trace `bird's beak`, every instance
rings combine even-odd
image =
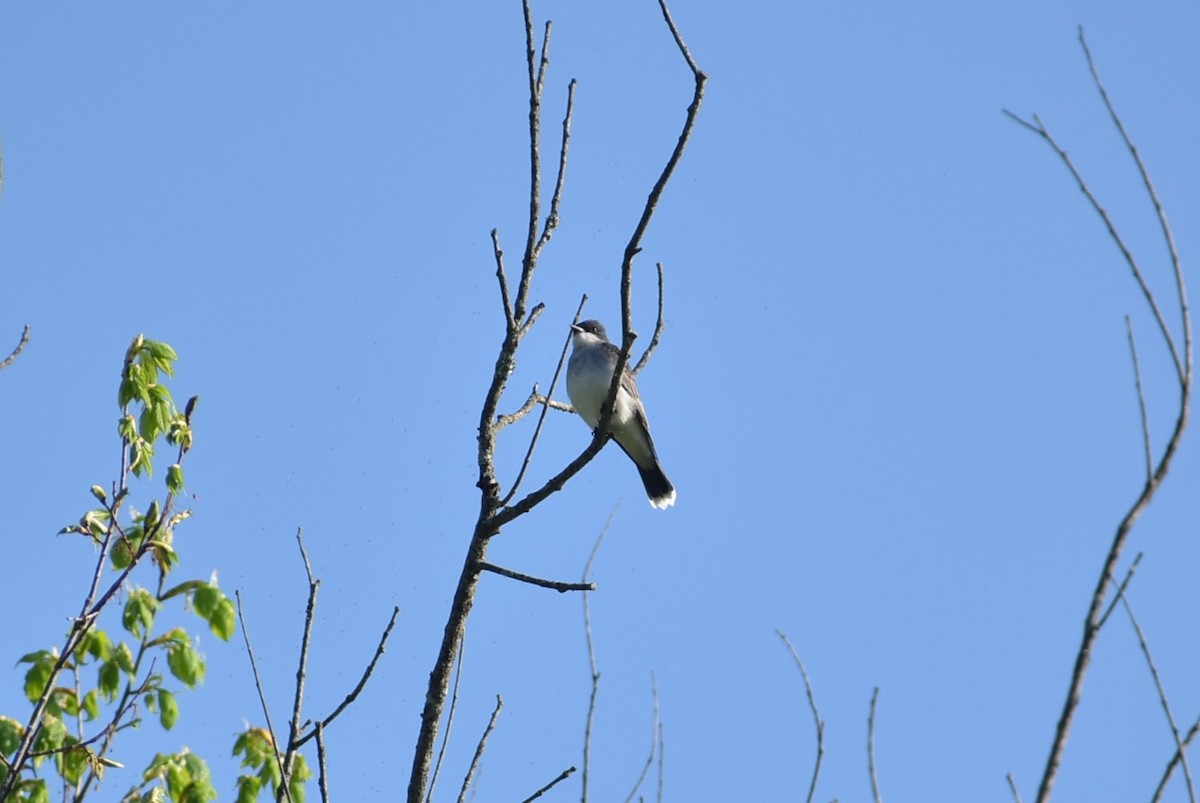
[[[583,331],[582,327],[577,324],[571,324],[570,328],[571,328],[573,332],[578,333],[584,332]]]

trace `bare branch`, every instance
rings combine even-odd
[[[327,769],[326,752],[323,735],[323,723],[317,722],[314,728],[318,757],[318,785],[321,796],[322,803],[329,803],[330,798],[327,777]]]
[[[1083,28],[1078,26],[1078,37],[1094,81],[1112,120],[1136,165],[1154,209],[1170,256],[1180,310],[1180,316],[1185,344],[1185,367],[1182,379],[1184,384],[1190,386],[1193,361],[1190,345],[1192,340],[1190,315],[1182,266],[1171,228],[1148,171],[1114,107],[1100,78],[1084,35]]]
[[[29,341],[31,332],[31,326],[25,324],[22,334],[18,343],[4,360],[0,362],[0,371],[10,366],[25,348]]]
[[[572,766],[565,770],[557,777],[549,783],[535,792],[534,794],[522,801],[522,803],[529,803],[543,795],[560,782],[569,777],[576,771],[576,767]]]
[[[1080,189],[1104,223],[1111,238],[1115,243],[1133,274],[1148,305],[1151,309],[1172,358],[1178,376],[1182,382],[1185,377],[1185,369],[1173,337],[1154,296],[1147,283],[1139,265],[1117,230],[1107,212],[1101,205],[1065,150],[1056,141],[1036,114],[1032,116],[1033,123],[1023,120],[1007,110],[1003,110],[1004,114],[1040,136],[1057,154],[1074,178]]]
[[[280,784],[282,789],[287,789],[286,779],[287,777],[278,747],[278,740],[270,717],[269,708],[262,685],[247,626],[244,618],[242,601],[239,588],[234,592],[237,603],[237,613],[248,655],[256,688],[271,741],[272,752],[275,758],[280,778],[285,780]]]
[[[576,583],[548,580],[501,567],[490,563],[485,562],[480,564],[479,568],[512,579],[529,584],[558,591],[562,593],[570,591],[593,591],[597,588],[594,583]]]
[[[1094,81],[1115,124],[1137,165],[1152,201],[1170,253],[1183,329],[1183,343],[1181,352],[1139,266],[1110,219],[1066,153],[1053,138],[1036,114],[1030,123],[1005,110],[1005,114],[1040,137],[1054,150],[1108,230],[1109,235],[1130,268],[1146,302],[1152,312],[1164,343],[1172,359],[1179,388],[1179,407],[1173,430],[1162,453],[1138,495],[1119,523],[1106,556],[1086,615],[1080,646],[1077,652],[1065,702],[1059,719],[1037,795],[1037,803],[1048,803],[1076,710],[1080,701],[1083,682],[1097,635],[1105,618],[1102,613],[1110,584],[1133,525],[1152,500],[1168,471],[1189,418],[1193,356],[1193,346],[1185,283],[1170,228],[1147,172],[1100,80],[1081,30],[1080,41]]]
[[[622,265],[620,295],[622,319],[622,342],[606,402],[602,405],[598,431],[607,433],[617,392],[633,343],[637,336],[632,327],[632,280],[633,260],[641,250],[641,243],[664,190],[680,160],[692,133],[703,99],[707,75],[698,68],[673,20],[665,0],[658,1],[669,30],[694,77],[695,85],[693,97],[675,146],[648,197],[641,216],[625,249]]]
[[[449,689],[450,676],[474,599],[490,540],[507,524],[527,512],[558,489],[599,453],[610,437],[607,428],[619,382],[634,337],[629,323],[632,262],[656,205],[689,139],[703,93],[705,76],[698,71],[663,4],[665,18],[696,79],[696,91],[681,134],[673,152],[654,187],[626,252],[622,272],[623,344],[601,420],[590,444],[568,465],[539,488],[514,504],[501,499],[495,464],[497,424],[496,413],[514,366],[521,337],[535,315],[522,327],[530,286],[538,258],[540,211],[540,120],[542,91],[547,70],[551,26],[546,27],[540,61],[535,61],[533,20],[529,0],[523,1],[529,87],[530,185],[528,232],[519,285],[512,301],[512,319],[517,325],[506,322],[506,331],[480,413],[477,456],[479,468],[480,510],[467,552],[428,687],[415,749],[407,796],[408,803],[421,803],[426,793],[437,734]],[[568,103],[573,107],[573,95],[569,92]],[[552,209],[553,218],[557,221],[557,209]],[[565,157],[560,151],[560,166]]]
[[[878,786],[874,753],[874,739],[875,717],[879,687],[875,687],[870,704],[870,710],[868,722],[868,767],[874,803],[882,803],[881,797]]]
[[[589,598],[586,591],[582,594],[583,600],[584,624],[589,664],[591,688],[585,726],[583,754],[582,794],[581,803],[587,803],[589,790],[589,779],[591,736],[596,707],[600,676],[597,666],[594,643],[591,626]],[[593,563],[620,506],[618,501],[610,513],[592,548],[583,570],[582,581],[587,584]]]
[[[1125,577],[1118,587],[1117,591],[1108,607],[1105,611],[1098,624],[1098,628],[1102,628],[1115,609],[1122,595],[1125,591],[1132,579],[1139,565],[1144,553],[1139,552],[1128,569]]]
[[[1121,591],[1119,597],[1122,605],[1126,612],[1133,627],[1155,685],[1159,698],[1176,746],[1176,755],[1179,756],[1184,775],[1190,801],[1196,801],[1195,790],[1189,764],[1187,760],[1183,739],[1172,712],[1159,674],[1150,652],[1146,639],[1125,593]]]
[[[495,427],[497,431],[519,421],[529,414],[537,403],[545,399],[539,392],[538,384],[535,383],[528,397],[521,407],[512,413],[497,415]]]
[[[653,715],[650,751],[633,788],[625,800],[625,803],[631,803],[647,777],[654,760],[660,737],[659,708],[656,678],[652,672],[652,685]]]
[[[820,717],[810,680],[800,656],[791,643],[786,634],[776,628],[776,633],[786,646],[802,676],[808,701],[814,720],[816,735],[816,759],[806,801],[810,803],[814,798],[824,751],[823,740],[824,724]]]
[[[510,299],[509,291],[503,259],[503,251],[499,242],[497,228],[492,228],[491,233],[491,238],[493,245],[493,252],[497,267],[497,275],[506,324],[509,331],[514,331],[517,327]]]
[[[1014,799],[1014,803],[1022,803],[1021,798],[1014,779],[1011,773],[1007,773],[1006,777],[1009,787]]]
[[[520,326],[519,334],[520,338],[524,338],[537,320],[545,310],[545,304],[539,302],[530,312],[524,323]]]
[[[325,728],[329,726],[348,706],[354,702],[365,687],[385,650],[386,644],[394,627],[400,608],[394,607],[389,621],[382,634],[374,654],[355,687],[328,716],[316,723],[316,727]],[[308,740],[317,735],[315,728],[297,740],[295,744],[296,748],[302,747]]]
[[[1146,482],[1150,482],[1153,474],[1153,464],[1152,445],[1148,421],[1139,363],[1130,316],[1126,315],[1125,319],[1135,381],[1135,385],[1138,401],[1146,466]]]
[[[467,773],[464,779],[457,803],[464,803],[466,796],[486,747],[487,740],[494,729],[499,715],[503,707],[503,701],[501,695],[497,694],[496,699],[496,704],[488,723],[478,743]]]
[[[658,303],[656,325],[649,345],[631,372],[636,375],[643,369],[660,342],[664,326],[664,271],[662,262],[656,262],[658,281]]]
[[[518,321],[523,320],[527,295],[538,255],[536,251],[541,199],[541,162],[540,158],[541,112],[542,95],[548,60],[548,52],[552,26],[548,20],[545,27],[540,61],[535,61],[534,31],[531,6],[529,0],[522,0],[526,38],[526,55],[529,85],[529,116],[530,173],[529,211],[525,251],[522,263],[522,272],[514,309],[514,318]]]
[[[286,772],[282,777],[280,786],[290,801],[290,792],[286,791],[290,785],[290,777],[293,767],[294,756],[297,749],[296,745],[301,733],[301,715],[307,672],[307,663],[320,580],[315,577],[302,538],[302,529],[298,528],[296,536],[298,547],[305,566],[309,587],[309,591],[296,676],[292,714],[286,751],[283,762]]]
[[[1153,796],[1151,803],[1159,803],[1176,766],[1180,763],[1183,757],[1183,752],[1200,732],[1200,719],[1197,719],[1191,727],[1167,765]]]
[[[426,803],[430,802],[440,773],[440,769],[447,749],[457,705],[458,694],[461,678],[465,652],[465,632],[461,638],[458,650],[453,687],[451,694],[450,708],[447,716],[446,727],[426,795]]]
[[[549,213],[546,218],[542,233],[534,249],[535,256],[539,255],[548,242],[559,221],[559,210],[565,177],[570,136],[570,127],[573,114],[574,96],[577,81],[573,78],[569,83],[565,114],[562,125],[562,135],[559,162],[555,188],[552,195]]]
[[[548,405],[544,405],[540,415],[524,459],[513,486],[505,497],[501,501],[501,506],[506,505],[512,498],[518,489],[529,465],[548,411]],[[568,334],[552,379],[548,396],[552,396],[555,390],[565,362],[573,331],[568,328]],[[583,294],[572,323],[576,324],[587,300],[587,295]]]

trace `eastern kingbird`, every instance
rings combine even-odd
[[[608,394],[619,352],[618,348],[608,341],[605,329],[597,320],[587,320],[573,326],[573,350],[568,366],[566,381],[568,394],[575,410],[593,430],[599,426],[602,406]],[[613,438],[637,466],[651,506],[664,509],[674,504],[677,492],[661,468],[649,430],[648,421],[633,375],[625,366],[609,425]]]

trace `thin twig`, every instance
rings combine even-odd
[[[548,406],[544,404],[521,467],[511,489],[500,502],[502,507],[510,501],[517,491],[530,463],[548,411]],[[573,331],[570,327],[551,383],[547,398],[552,397],[566,360],[567,352],[571,342]],[[577,323],[583,308],[587,301],[587,294],[583,294],[571,324]]]
[[[1078,28],[1078,38],[1094,82],[1114,124],[1136,165],[1154,209],[1170,256],[1180,308],[1180,315],[1185,344],[1185,362],[1184,371],[1180,378],[1189,386],[1192,369],[1192,351],[1188,345],[1192,342],[1191,323],[1186,288],[1181,262],[1172,231],[1154,185],[1137,148],[1132,141],[1113,105],[1101,80],[1085,38],[1081,24]]]
[[[659,736],[659,710],[656,677],[652,675],[653,722],[652,720],[650,751],[633,788],[625,800],[625,803],[631,803],[648,775],[656,754]]]
[[[465,799],[485,750],[488,739],[495,727],[499,715],[503,707],[503,701],[501,695],[497,694],[496,699],[496,704],[488,723],[478,743],[467,773],[464,779],[457,803],[464,803]]]
[[[1191,727],[1182,742],[1181,747],[1177,747],[1176,751],[1168,763],[1152,798],[1151,803],[1159,803],[1176,766],[1182,761],[1184,751],[1200,732],[1200,717]]]
[[[491,238],[493,245],[493,251],[497,269],[497,275],[506,324],[510,332],[515,330],[517,326],[511,303],[503,259],[503,253],[498,236],[498,229],[494,228],[491,231]]]
[[[1142,431],[1144,452],[1146,464],[1146,482],[1150,482],[1153,474],[1153,463],[1152,446],[1138,356],[1130,316],[1126,314],[1125,319],[1134,375]]]
[[[585,724],[583,751],[582,794],[580,803],[587,803],[589,790],[589,779],[591,736],[596,707],[600,676],[597,666],[595,647],[591,626],[588,591],[582,594],[583,600],[584,626],[588,657],[591,688]],[[582,582],[587,583],[594,561],[620,506],[619,500],[614,506],[594,543],[582,573]]]
[[[571,776],[577,770],[573,765],[565,770],[558,776],[550,782],[538,790],[532,795],[521,802],[528,803],[542,796],[557,784]]]
[[[875,687],[871,700],[868,722],[868,740],[867,744],[868,758],[868,767],[874,803],[881,803],[882,799],[879,790],[876,773],[874,750],[874,741],[875,719],[879,687]]]
[[[6,358],[0,362],[0,370],[9,367],[21,353],[29,342],[31,331],[31,325],[25,325],[22,334],[18,343]]]
[[[538,256],[536,248],[540,218],[541,190],[541,164],[540,151],[542,94],[548,61],[548,51],[552,26],[548,20],[545,26],[540,61],[535,61],[535,48],[532,12],[529,0],[522,0],[526,39],[526,57],[529,85],[529,124],[530,168],[529,210],[525,250],[522,262],[522,273],[514,307],[514,318],[518,321],[523,319],[528,291]]]
[[[559,221],[559,208],[564,185],[570,136],[570,127],[573,114],[574,96],[577,81],[573,78],[568,85],[568,93],[565,113],[562,125],[562,133],[560,153],[556,182],[550,205],[550,211],[546,218],[542,233],[534,249],[535,256],[539,255],[550,239]]]
[[[665,21],[694,78],[694,94],[675,146],[648,197],[641,216],[625,249],[622,264],[620,293],[622,320],[622,342],[607,400],[602,407],[598,431],[607,432],[618,387],[634,341],[637,336],[632,327],[632,278],[633,260],[641,250],[641,243],[664,190],[680,160],[689,141],[703,100],[707,76],[697,65],[686,45],[672,17],[665,0],[658,0]]]
[[[1014,799],[1014,803],[1022,803],[1022,801],[1016,784],[1013,775],[1007,772],[1006,777],[1009,787]]]
[[[284,763],[288,773],[282,777],[281,789],[287,790],[290,785],[290,776],[292,771],[297,742],[301,732],[301,715],[307,672],[307,664],[320,580],[315,577],[302,539],[302,528],[298,528],[296,538],[298,546],[306,571],[309,587],[309,591],[296,676],[292,714]],[[290,801],[290,791],[286,794]]]
[[[242,600],[239,588],[234,592],[237,603],[237,613],[248,655],[256,688],[268,730],[271,740],[271,747],[277,766],[282,788],[287,788],[283,762],[278,747],[278,743],[269,712],[269,707],[266,700],[250,638],[244,617]]]
[[[658,300],[656,324],[651,340],[646,350],[631,372],[636,375],[643,369],[656,349],[660,341],[664,327],[664,270],[662,262],[656,262],[658,281]]]
[[[322,803],[329,803],[330,798],[329,793],[327,777],[327,769],[326,752],[323,735],[324,725],[320,722],[315,724],[313,732],[315,737],[318,757],[318,785],[321,796]]]
[[[814,798],[824,752],[823,741],[824,724],[820,717],[809,676],[799,655],[785,633],[780,630],[776,629],[776,633],[786,646],[802,676],[809,706],[813,716],[816,733],[816,759],[806,801],[810,803]]]
[[[400,609],[398,606],[393,608],[389,621],[382,634],[374,654],[359,680],[352,690],[330,714],[316,724],[323,728],[328,727],[348,706],[354,702],[365,687],[374,671],[376,665],[384,653],[387,641],[394,627]],[[315,727],[296,741],[295,748],[299,748],[316,735]]]
[[[426,795],[426,803],[430,803],[439,776],[441,767],[446,753],[456,710],[465,652],[465,643],[460,643],[458,648],[454,680],[451,695],[449,710],[446,720],[446,725],[442,741],[433,770]]]
[[[1196,798],[1194,785],[1182,738],[1169,704],[1162,681],[1152,657],[1146,639],[1126,594],[1120,591],[1120,599],[1133,627],[1158,693],[1159,699],[1171,731],[1183,771],[1190,801],[1195,802]]]
[[[657,795],[656,797],[657,803],[663,803],[664,797],[664,776],[665,754],[665,739],[663,733],[663,725],[660,718],[658,730],[658,760]]]
[[[1070,157],[1052,136],[1037,114],[1032,115],[1032,123],[1025,120],[1005,109],[1003,113],[1027,129],[1039,135],[1056,153],[1072,175],[1080,189],[1105,225],[1110,237],[1117,246],[1127,264],[1130,268],[1154,317],[1170,353],[1178,376],[1182,379],[1184,375],[1184,367],[1175,342],[1155,297],[1148,285],[1139,265],[1117,230],[1107,211],[1102,207]]]
[[[520,327],[519,332],[519,336],[523,339],[546,308],[544,302],[540,302],[533,307],[525,321]]]
[[[484,562],[479,565],[480,569],[487,571],[525,583],[554,590],[563,593],[570,591],[593,591],[597,588],[594,583],[577,583],[548,580],[512,570],[490,563]]]
[[[1179,387],[1179,408],[1173,430],[1155,467],[1136,498],[1119,523],[1106,556],[1090,602],[1066,697],[1037,794],[1037,803],[1047,803],[1057,774],[1075,713],[1080,702],[1083,682],[1099,630],[1109,586],[1133,525],[1152,500],[1168,471],[1189,418],[1193,356],[1193,346],[1185,282],[1169,225],[1148,173],[1108,97],[1099,77],[1080,29],[1080,41],[1094,81],[1115,124],[1137,165],[1152,201],[1170,253],[1183,326],[1183,345],[1181,353],[1153,294],[1132,254],[1117,231],[1114,224],[1066,153],[1053,138],[1037,115],[1033,115],[1031,123],[1005,110],[1006,115],[1042,138],[1060,158],[1095,211],[1104,223],[1112,240],[1129,266],[1147,304],[1151,309],[1163,340],[1172,358]]]
[[[1105,611],[1098,623],[1097,627],[1102,628],[1115,609],[1125,591],[1132,579],[1139,565],[1144,553],[1139,552],[1127,571],[1125,577],[1119,585],[1117,591],[1108,607]]]
[[[554,400],[541,394],[536,383],[529,396],[519,409],[510,414],[498,415],[496,419],[496,426],[497,430],[517,422],[529,414],[536,405],[541,404],[562,412],[573,413],[575,409],[571,405]]]

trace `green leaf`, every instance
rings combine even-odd
[[[38,779],[23,786],[24,790],[27,795],[23,803],[49,803],[50,800],[45,779]]]
[[[85,748],[76,748],[57,754],[56,766],[60,774],[69,785],[76,786],[82,778],[85,770],[89,765],[89,751]],[[65,745],[78,744],[78,739],[74,737],[68,737],[65,741]]]
[[[198,652],[193,649],[190,644],[178,643],[168,649],[167,661],[172,674],[191,689],[202,681],[205,673],[205,665]]]
[[[181,465],[177,463],[167,467],[166,485],[169,492],[173,494],[182,494],[184,487],[184,480]]]
[[[91,689],[85,695],[82,702],[82,707],[87,721],[95,720],[99,714],[99,706],[97,693],[97,689]]]
[[[135,589],[129,596],[124,609],[122,620],[123,627],[129,632],[140,639],[145,639],[153,625],[159,602],[145,589]]]
[[[0,715],[0,755],[8,755],[13,753],[17,749],[24,731],[23,726],[14,719]]]
[[[118,396],[118,404],[119,408],[124,409],[135,397],[133,382],[127,375],[122,377],[119,387]]]
[[[206,583],[197,587],[193,593],[192,600],[196,613],[205,619],[209,618],[219,603],[223,596],[217,586]]]
[[[27,699],[31,702],[36,702],[41,696],[52,679],[53,669],[56,657],[53,653],[44,650],[28,654],[17,663],[23,663],[27,662],[32,664],[25,677],[24,689]]]
[[[127,442],[131,442],[135,440],[137,435],[136,421],[132,415],[126,414],[118,421],[118,433],[122,440]]]
[[[57,687],[52,693],[51,699],[55,708],[73,717],[78,716],[80,711],[78,699],[74,690],[63,687]]]
[[[132,561],[133,557],[133,553],[131,545],[127,539],[119,539],[113,545],[110,555],[113,568],[118,571],[122,570],[128,567]]]
[[[250,728],[238,736],[234,746],[232,754],[237,757],[240,753],[243,757],[240,766],[244,767],[261,768],[265,767],[277,768],[275,756],[269,731],[263,728]]]
[[[174,349],[168,344],[162,341],[146,340],[143,347],[154,357],[160,368],[165,372],[171,374],[171,365],[178,360],[178,356]]]
[[[288,786],[292,803],[305,803],[305,782],[312,777],[312,771],[308,766],[304,756],[295,752],[292,770]]]
[[[255,776],[244,775],[237,778],[237,794],[236,803],[254,803],[257,801],[262,785],[261,781]]]
[[[234,635],[236,624],[236,610],[232,602],[214,584],[205,584],[196,589],[193,595],[193,605],[196,612],[208,622],[210,629],[215,635],[223,640],[227,641]]]
[[[81,524],[86,528],[88,532],[98,540],[103,538],[109,532],[109,527],[108,523],[111,519],[111,515],[106,509],[98,509],[86,512],[81,520]]]
[[[158,689],[157,696],[160,722],[164,729],[169,730],[173,728],[178,716],[178,705],[175,696],[170,692],[165,689]]]
[[[38,752],[52,751],[63,746],[68,736],[66,728],[58,717],[47,714],[43,716],[41,729],[34,741],[34,750]]]
[[[105,661],[100,667],[98,674],[98,690],[107,702],[111,702],[115,700],[120,690],[121,680],[120,668],[115,661]]]
[[[85,637],[85,639],[80,648],[80,652],[88,656],[101,660],[107,660],[111,657],[112,647],[110,640],[105,631],[101,630],[91,630]]]
[[[130,675],[134,674],[134,661],[130,647],[122,641],[114,652],[113,659],[121,670]]]
[[[224,641],[229,641],[234,635],[236,628],[236,610],[232,601],[224,596],[217,608],[208,619],[211,632]]]
[[[107,504],[107,495],[104,489],[98,485],[93,485],[90,489],[93,496],[102,504]]]

